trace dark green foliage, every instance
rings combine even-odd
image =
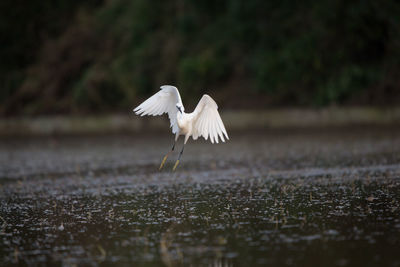
[[[19,95],[18,91],[26,76],[26,70],[29,65],[40,59],[36,58],[45,41],[59,36],[62,32],[74,19],[74,14],[77,9],[86,9],[97,6],[102,2],[98,0],[71,1],[59,0],[27,1],[18,0],[11,1],[0,1],[0,88],[0,106],[9,102],[10,98],[15,98],[15,95]],[[0,108],[0,111],[5,110]]]
[[[249,100],[257,93],[263,100],[255,107],[262,108],[268,104],[318,106],[333,104],[395,104],[400,98],[400,4],[393,0],[381,1],[276,1],[242,0],[194,1],[183,0],[171,1],[119,0],[107,1],[102,4],[94,0],[75,2],[59,0],[55,2],[31,3],[8,12],[12,5],[2,3],[2,17],[0,21],[2,44],[0,68],[2,72],[0,102],[4,104],[0,110],[3,114],[99,111],[125,110],[157,90],[161,84],[176,84],[191,105],[205,92],[215,93],[218,99],[229,95],[231,106],[243,100],[243,91],[249,93]]]

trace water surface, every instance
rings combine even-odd
[[[171,156],[163,171],[158,171],[159,162],[171,145],[171,135],[132,136],[62,137],[1,140],[0,152],[0,258],[2,265],[46,264],[82,265],[117,264],[123,266],[177,266],[181,265],[208,266],[250,266],[261,265],[284,266],[400,266],[399,248],[400,241],[400,135],[398,129],[382,129],[361,128],[353,129],[278,131],[261,131],[249,133],[233,133],[229,144],[213,145],[203,142],[189,142],[177,171],[170,172],[178,153]]]

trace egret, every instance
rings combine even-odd
[[[183,147],[173,168],[173,172],[179,164],[186,143],[191,135],[193,140],[195,140],[201,136],[206,140],[210,138],[211,143],[218,143],[220,138],[225,143],[225,137],[228,141],[229,138],[224,125],[218,111],[218,107],[215,101],[208,95],[204,94],[197,105],[195,109],[192,113],[186,113],[178,90],[176,87],[169,85],[162,85],[159,92],[158,92],[146,100],[133,110],[136,114],[141,116],[150,115],[155,116],[167,113],[170,121],[170,128],[172,128],[172,132],[175,136],[174,142],[171,150],[164,157],[159,168],[161,170],[165,163],[170,153],[174,151],[176,143],[180,135],[185,135]]]

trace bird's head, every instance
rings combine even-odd
[[[181,114],[184,112],[184,108],[181,104],[177,104],[176,107]]]

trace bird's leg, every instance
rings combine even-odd
[[[159,168],[159,170],[161,170],[165,163],[170,153],[174,151],[176,141],[175,140],[172,148],[171,151],[168,152],[164,157]]]
[[[180,161],[180,159],[184,150],[184,146],[186,145],[183,145],[182,150],[180,152],[178,159],[175,164],[173,168],[173,170],[174,172],[177,167]]]

